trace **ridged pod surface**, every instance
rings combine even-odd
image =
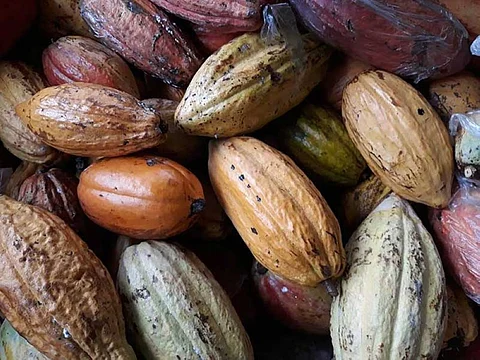
[[[30,99],[36,93],[41,90],[46,86],[40,75],[28,66],[22,63],[8,62],[0,62],[0,138],[7,149],[17,157],[23,160],[38,163],[46,163],[56,158],[58,154],[55,150],[43,143],[41,139],[37,136],[23,124],[20,118],[15,111],[15,107],[19,104]]]
[[[427,231],[409,204],[396,195],[390,195],[364,221],[350,239],[346,247],[347,257],[347,267],[339,288],[339,296],[334,298],[331,314],[331,333],[336,360],[370,359],[387,360],[403,360],[436,359],[441,348],[446,322],[446,289],[444,272],[440,258],[431,236]]]
[[[304,54],[297,53],[284,42],[267,45],[259,34],[245,34],[229,42],[206,60],[195,75],[176,111],[175,120],[186,133],[203,136],[216,137],[227,137],[255,131],[286,112],[301,103],[310,92],[324,77],[327,67],[327,62],[332,52],[331,48],[318,42],[311,35],[304,35],[300,43]]]
[[[83,83],[70,83],[47,88],[39,92],[29,100],[18,105],[15,110],[25,125],[46,143],[66,153],[78,156],[91,157],[103,156],[108,157],[120,156],[156,146],[165,141],[166,137],[167,126],[154,111],[131,95],[119,90],[95,84]]]
[[[445,207],[450,199],[453,176],[453,154],[448,132],[440,118],[420,93],[410,85],[398,77],[383,71],[371,71],[358,75],[344,90],[342,113],[350,136],[372,170],[386,185],[403,198],[437,208]]]
[[[253,351],[248,337],[227,295],[204,264],[191,252],[175,245],[163,242],[148,241],[128,247],[121,257],[117,280],[126,316],[127,325],[137,348],[148,360],[188,360],[192,359],[253,360]]]
[[[303,285],[315,286],[323,280],[341,275],[344,268],[345,256],[338,222],[328,205],[318,190],[314,185],[289,157],[260,141],[250,137],[237,137],[228,139],[210,142],[209,151],[209,173],[212,185],[220,203],[246,244],[260,263],[274,273],[284,278]]]
[[[0,328],[0,359],[5,360],[49,360],[46,356],[42,354],[26,341],[11,325],[8,320],[4,320]]]
[[[87,246],[60,218],[40,208],[15,201],[5,196],[0,196],[0,261],[2,265],[2,271],[0,275],[0,310],[19,333],[36,348],[52,360],[88,360],[93,359],[116,360],[135,360],[136,356],[126,340],[121,305],[112,280],[99,259],[89,250]]]

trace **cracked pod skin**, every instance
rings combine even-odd
[[[367,217],[350,239],[346,247],[347,259],[347,267],[338,289],[339,295],[333,299],[331,315],[331,334],[336,360],[362,360],[366,359],[393,360],[403,359],[407,360],[436,359],[440,351],[445,331],[447,311],[445,277],[441,260],[431,236],[408,203],[396,195],[390,195]]]
[[[189,38],[184,33],[170,18],[167,14],[153,4],[148,0],[133,0],[129,1],[117,0],[81,0],[80,3],[82,16],[97,38],[105,45],[119,54],[125,59],[141,70],[161,79],[168,84],[185,88],[201,64],[202,60],[200,55]]]
[[[203,263],[192,252],[171,243],[156,241],[147,241],[127,248],[121,257],[117,279],[118,288],[124,307],[127,327],[138,351],[150,360],[205,359],[246,360],[253,360],[253,350],[246,332],[228,296]]]
[[[410,85],[395,75],[382,71],[369,71],[359,75],[345,89],[343,99],[342,112],[349,135],[373,172],[383,183],[405,199],[437,208],[445,207],[450,200],[454,166],[453,153],[448,132],[439,116],[421,94]]]
[[[344,269],[345,256],[338,222],[322,195],[314,185],[289,157],[259,140],[249,137],[236,137],[224,140],[211,141],[209,147],[209,174],[213,188],[221,205],[246,244],[259,262],[272,272],[288,280],[307,286],[315,286],[323,280],[340,276]]]
[[[115,233],[138,239],[162,239],[172,237],[179,234],[192,226],[205,206],[205,199],[201,183],[192,173],[178,163],[162,157],[142,156],[121,157],[101,160],[94,163],[81,173],[78,189],[78,196],[82,207],[86,215],[97,224]]]

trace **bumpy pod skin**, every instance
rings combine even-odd
[[[293,53],[291,48],[284,42],[267,45],[259,34],[245,34],[229,42],[206,60],[195,75],[176,111],[175,122],[188,134],[212,137],[225,137],[248,133],[259,129],[301,103],[315,86],[323,79],[327,68],[327,62],[333,50],[329,47],[318,42],[310,35],[304,35],[299,43],[303,46],[303,54]]]
[[[67,154],[86,157],[114,157],[128,154],[156,146],[165,141],[168,127],[156,112],[133,96],[122,91],[100,85],[87,83],[69,83],[43,89],[30,99],[18,105],[15,110],[25,125],[34,133],[46,143]]]
[[[380,178],[383,183],[405,199],[425,204],[431,207],[440,208],[445,207],[450,200],[454,166],[453,153],[448,132],[437,113],[419,92],[406,82],[394,75],[383,71],[369,71],[359,75],[344,90],[342,113],[350,137],[363,156],[374,173]]]
[[[136,356],[126,340],[121,304],[112,280],[100,260],[89,250],[87,246],[60,218],[40,208],[15,201],[5,196],[0,196],[0,260],[3,266],[0,278],[0,310],[19,333],[36,348],[52,360],[89,360],[93,358],[109,360],[135,360]]]
[[[163,242],[148,241],[128,247],[122,255],[118,272],[117,282],[125,310],[127,326],[135,342],[136,348],[147,358],[153,360],[202,359],[253,360],[253,351],[247,334],[227,295],[204,264],[191,252],[172,244]]]
[[[237,137],[228,139],[210,142],[209,153],[209,173],[212,185],[220,203],[244,241],[260,263],[273,272],[284,278],[302,285],[313,286],[328,278],[340,276],[344,268],[345,256],[338,222],[328,205],[316,187],[289,157],[260,141],[250,137]]]
[[[161,79],[169,84],[180,87],[186,87],[201,64],[202,58],[191,41],[176,24],[172,21],[168,15],[148,0],[80,0],[82,16],[97,38],[107,46],[117,52],[125,59],[140,69]]]
[[[346,247],[347,257],[347,267],[339,288],[339,296],[334,298],[331,314],[331,333],[336,360],[366,359],[399,360],[436,359],[440,351],[446,324],[446,289],[444,272],[440,258],[432,238],[408,203],[395,195],[390,195],[364,221],[350,239]]]

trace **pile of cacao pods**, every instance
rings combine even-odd
[[[153,360],[221,360],[276,359],[361,360],[480,359],[478,324],[480,295],[480,64],[472,44],[480,34],[480,3],[473,0],[228,0],[3,0],[0,12],[0,309],[0,360],[52,359]]]

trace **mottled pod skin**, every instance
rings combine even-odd
[[[318,42],[311,35],[304,35],[299,43],[304,53],[291,48],[284,42],[267,45],[260,35],[249,33],[236,38],[222,47],[205,61],[193,78],[175,113],[175,122],[188,134],[212,137],[225,137],[248,133],[259,129],[301,103],[315,86],[322,80],[326,72],[328,60],[332,52],[331,48]]]
[[[445,207],[450,200],[454,166],[453,153],[448,132],[438,115],[422,95],[408,83],[396,76],[383,71],[368,71],[359,75],[344,89],[342,112],[349,135],[367,162],[372,171],[380,178],[383,183],[403,198],[437,208]]]
[[[165,141],[168,127],[158,114],[132,95],[116,89],[95,84],[85,83],[69,83],[44,89],[28,100],[18,105],[15,110],[25,125],[34,133],[46,143],[63,152],[73,155],[87,157],[114,157],[128,154],[153,147]]]
[[[236,137],[228,139],[209,142],[209,173],[212,185],[220,203],[244,241],[261,264],[276,274],[301,285],[314,286],[326,279],[340,276],[343,271],[345,258],[338,221],[319,191],[290,158],[259,140],[249,137]]]
[[[253,360],[253,351],[247,334],[227,295],[204,264],[192,252],[169,243],[149,241],[128,247],[124,252],[120,261],[117,282],[123,303],[128,328],[137,348],[147,359],[154,360],[200,359]]]
[[[347,257],[347,268],[338,290],[340,294],[333,299],[331,315],[331,333],[336,360],[372,359],[385,360],[399,360],[436,359],[441,349],[447,318],[446,289],[444,272],[440,258],[432,238],[408,203],[396,195],[390,195],[367,217],[350,239],[346,247]]]
[[[171,20],[170,16],[148,0],[81,0],[80,3],[82,16],[97,38],[108,47],[118,53],[125,59],[141,70],[161,79],[167,83],[179,87],[186,87],[202,61],[200,54],[195,48],[192,42],[175,23]]]

